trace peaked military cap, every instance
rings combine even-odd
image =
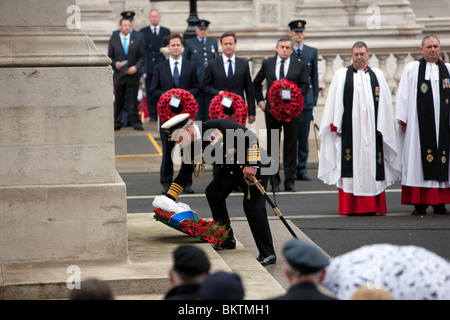
[[[301,31],[305,30],[306,21],[304,20],[292,20],[288,25],[292,31]]]
[[[317,272],[328,266],[330,262],[328,257],[316,246],[303,240],[299,239],[292,239],[284,244],[283,249],[283,253],[290,266],[302,273],[306,274],[313,273]]]
[[[210,21],[204,19],[200,19],[196,21],[196,26],[200,29],[207,29],[209,27]]]
[[[133,21],[135,14],[135,12],[131,11],[125,11],[121,13],[121,14],[124,19],[129,19],[127,20]]]
[[[168,120],[163,124],[161,126],[162,129],[169,133],[173,133],[177,130],[182,128],[188,123],[189,119],[189,114],[187,113],[181,113],[177,115]]]

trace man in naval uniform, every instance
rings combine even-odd
[[[185,47],[183,57],[184,58],[196,64],[197,68],[197,74],[200,85],[202,85],[206,69],[210,60],[214,59],[218,57],[218,40],[208,37],[208,30],[210,22],[207,20],[197,20],[195,29],[197,36],[186,40],[185,43]],[[209,120],[209,107],[211,98],[202,93],[196,98],[198,105],[198,112],[195,120],[204,121]]]
[[[324,110],[319,136],[321,140],[321,155],[319,162],[318,177],[327,184],[335,184],[339,189],[339,214],[364,215],[385,214],[387,210],[384,190],[398,180],[400,176],[400,166],[390,90],[381,70],[368,67],[369,54],[367,46],[364,42],[358,41],[353,46],[351,51],[353,64],[348,67],[339,69],[335,74],[332,80]]]
[[[213,244],[214,249],[218,250],[227,249],[235,249],[236,243],[226,204],[226,200],[230,193],[238,186],[244,191],[243,208],[246,216],[259,253],[257,260],[263,265],[268,265],[276,262],[276,258],[270,229],[267,217],[265,199],[256,185],[247,184],[246,179],[250,181],[255,177],[261,181],[262,186],[266,186],[270,174],[274,174],[270,168],[271,161],[265,152],[259,148],[257,137],[252,131],[234,121],[226,119],[216,119],[203,122],[194,122],[188,119],[188,114],[179,114],[163,124],[162,128],[168,131],[171,135],[171,139],[183,147],[183,163],[166,196],[175,201],[183,190],[193,172],[204,168],[204,164],[211,164],[220,168],[210,183],[206,188],[205,192],[214,220],[223,225],[229,230],[228,238],[221,244]]]
[[[309,151],[309,136],[310,126],[313,115],[313,111],[317,103],[319,89],[318,78],[318,59],[317,48],[311,47],[304,43],[305,28],[306,22],[305,20],[294,20],[289,23],[290,32],[289,33],[294,41],[293,52],[291,58],[302,61],[306,64],[307,81],[309,86],[308,92],[304,98],[304,104],[300,118],[298,137],[298,161],[296,170],[297,180],[301,180],[310,181],[311,179],[307,173],[307,162]]]
[[[423,58],[418,61],[411,62],[405,66],[398,88],[396,96],[396,117],[400,124],[402,176],[402,193],[401,204],[414,204],[413,216],[426,214],[426,209],[431,205],[435,214],[450,214],[444,205],[450,202],[450,185],[449,181],[450,173],[449,163],[450,121],[449,117],[450,81],[450,64],[446,63],[439,59],[440,51],[440,40],[435,36],[430,35],[423,38],[421,46]]]

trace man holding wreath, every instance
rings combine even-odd
[[[261,109],[265,112],[267,133],[267,141],[268,151],[273,157],[272,132],[273,129],[281,131],[284,127],[283,165],[284,167],[284,183],[285,191],[293,192],[296,178],[298,132],[299,128],[299,110],[295,110],[297,115],[293,117],[286,115],[281,119],[273,115],[279,113],[285,108],[285,104],[298,103],[298,101],[291,101],[290,97],[292,90],[284,90],[280,87],[277,94],[284,95],[281,103],[271,104],[269,97],[270,90],[273,85],[278,86],[280,80],[285,79],[291,83],[294,89],[300,89],[301,95],[305,96],[309,88],[307,81],[306,65],[304,62],[295,60],[290,58],[293,51],[293,40],[289,37],[282,37],[277,41],[276,50],[277,55],[264,60],[260,69],[253,82],[256,100]],[[279,186],[281,182],[279,171],[273,177],[274,191],[280,191]],[[263,95],[262,84],[265,79],[267,82],[267,93],[265,99]],[[302,106],[299,103],[297,108]],[[303,98],[299,95],[299,99]]]
[[[156,65],[154,71],[150,89],[157,102],[166,91],[175,88],[185,89],[195,97],[199,94],[200,87],[197,76],[196,68],[194,64],[187,60],[182,58],[183,37],[179,34],[170,34],[167,40],[167,45],[170,55],[169,59]],[[163,154],[160,173],[160,181],[163,187],[163,195],[168,191],[173,179],[173,164],[171,154],[175,144],[169,137],[165,131],[160,128],[161,142],[162,140]],[[173,113],[178,115],[182,110],[182,106],[171,103],[164,107],[170,108]],[[192,186],[192,176],[185,189],[185,193],[193,193]],[[160,121],[160,127],[163,123],[161,115],[159,115]]]

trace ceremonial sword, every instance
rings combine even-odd
[[[294,231],[292,229],[286,221],[281,213],[281,212],[277,207],[272,201],[261,184],[256,178],[255,175],[252,180],[245,179],[247,183],[249,186],[254,185],[257,187],[266,200],[270,205],[273,209],[276,214],[280,219],[289,231],[294,238],[298,238]]]

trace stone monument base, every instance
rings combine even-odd
[[[126,203],[125,193],[127,188],[120,176],[116,174],[115,183],[93,184],[82,184],[23,186],[16,186],[0,187],[0,212],[7,212],[7,215],[0,215],[0,247],[2,252],[0,260],[2,264],[15,263],[62,261],[103,260],[127,260],[127,215],[123,214]]]

